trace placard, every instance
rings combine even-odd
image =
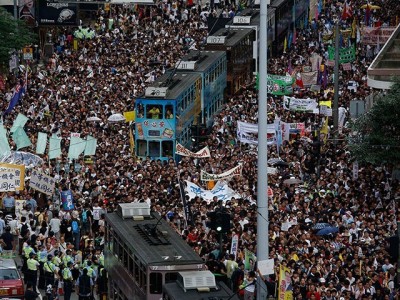
[[[15,176],[13,171],[11,170],[2,170],[4,171],[0,171],[0,192],[7,192],[14,191],[16,190],[15,185]]]
[[[275,274],[274,269],[274,259],[269,259],[265,260],[262,260],[258,261],[257,265],[259,270],[262,275],[268,275]]]
[[[55,179],[51,177],[44,174],[43,173],[36,170],[33,170],[32,172],[29,186],[34,189],[47,195],[52,195],[54,190],[55,184]]]
[[[3,171],[7,171],[11,170],[14,173],[15,177],[15,190],[20,191],[20,190],[24,190],[25,176],[25,167],[24,165],[10,164],[6,163],[2,163],[1,165],[0,163],[0,170]]]

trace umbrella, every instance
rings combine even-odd
[[[376,10],[381,8],[380,6],[368,4],[365,4],[360,7],[362,9],[367,9],[368,6],[370,10]]]
[[[316,235],[320,236],[332,234],[336,233],[340,230],[339,229],[338,227],[334,227],[330,226],[332,227],[326,227],[318,231]]]
[[[124,116],[122,114],[116,113],[117,114],[112,114],[108,119],[108,121],[113,122],[117,122],[124,121],[126,120]]]
[[[101,119],[95,116],[91,117],[88,117],[86,121],[92,121],[96,122],[97,121],[101,121]]]
[[[319,230],[329,227],[330,227],[332,226],[328,223],[317,223],[311,228],[314,230]]]
[[[291,177],[291,178],[284,180],[283,183],[289,185],[301,183],[303,182],[302,180],[294,178],[295,177]]]
[[[13,164],[24,165],[27,167],[35,167],[35,166],[43,164],[43,159],[39,157],[40,156],[28,152],[18,151],[12,151],[2,156],[0,156],[0,162],[3,163],[9,163]]]

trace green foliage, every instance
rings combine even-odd
[[[349,147],[353,157],[360,162],[365,162],[374,164],[391,163],[395,165],[400,163],[400,83],[396,83],[388,93],[374,104],[371,110],[356,120],[351,126],[355,134],[349,138]]]
[[[4,65],[8,66],[8,64],[10,57],[10,51],[14,50],[20,50],[24,47],[33,43],[37,42],[37,36],[33,32],[33,30],[27,27],[24,21],[14,20],[13,16],[4,9],[5,8],[0,7],[0,65]]]

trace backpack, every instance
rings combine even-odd
[[[77,233],[81,232],[79,230],[79,226],[77,221],[75,220],[73,220],[72,223],[72,229],[73,233]]]
[[[21,228],[21,233],[20,233],[22,237],[25,237],[29,231],[28,225],[27,224],[23,224]]]
[[[82,213],[82,221],[83,223],[87,223],[87,210],[84,210]]]

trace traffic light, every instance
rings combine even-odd
[[[230,231],[230,214],[218,211],[216,212],[210,212],[208,215],[210,219],[209,227],[213,230],[214,230],[220,233],[226,233]]]

